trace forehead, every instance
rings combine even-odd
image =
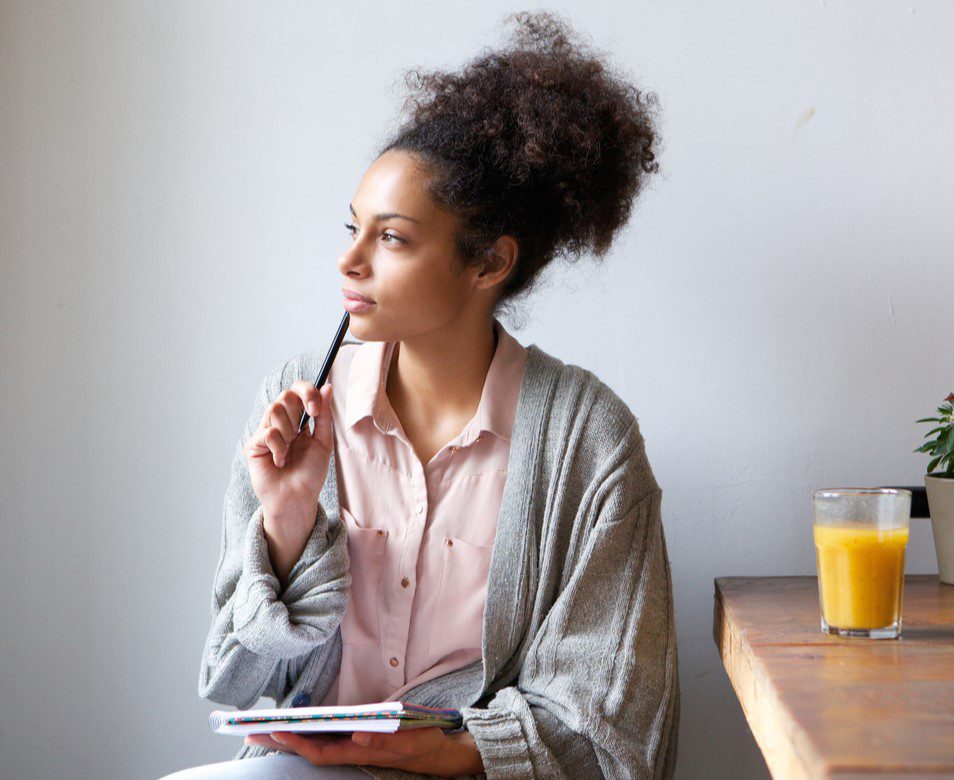
[[[416,158],[409,153],[390,149],[372,163],[362,178],[352,203],[359,215],[368,219],[381,212],[398,212],[422,221],[433,219],[437,210],[425,187],[426,180]]]

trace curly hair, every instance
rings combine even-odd
[[[458,72],[410,70],[404,74],[409,93],[402,110],[410,116],[380,149],[378,156],[392,149],[413,153],[425,178],[430,197],[439,206],[457,215],[461,224],[455,244],[462,265],[482,263],[491,244],[503,234],[514,236],[519,248],[516,264],[504,283],[494,309],[507,308],[503,303],[531,290],[542,269],[556,257],[576,257],[589,249],[601,260],[627,219],[648,175],[657,171],[656,94],[643,94],[585,46],[572,41],[566,24],[550,11],[510,13],[504,20],[519,23],[512,43],[500,49],[485,49]]]

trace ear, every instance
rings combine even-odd
[[[482,269],[477,275],[475,279],[477,286],[481,288],[491,288],[501,283],[509,276],[515,265],[519,252],[519,245],[513,237],[505,235],[500,237],[489,247],[485,249],[486,259]]]

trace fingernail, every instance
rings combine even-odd
[[[353,732],[353,741],[359,744],[366,745],[370,743],[371,739],[371,735],[366,732]]]
[[[309,402],[309,413],[313,416],[317,416],[319,409],[316,403],[312,401],[313,402]]]
[[[286,740],[284,736],[280,734],[273,732],[271,736],[273,740],[281,744],[285,744]]]

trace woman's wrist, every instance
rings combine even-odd
[[[480,774],[485,772],[482,759],[472,734],[466,730],[447,734],[454,745],[454,749],[458,773]]]

